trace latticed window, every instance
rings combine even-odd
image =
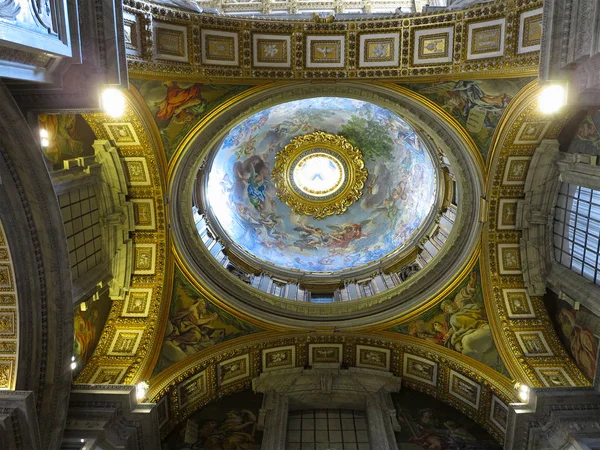
[[[554,245],[556,261],[567,267],[600,286],[600,264],[599,260],[600,246],[600,191],[580,186],[562,183],[555,212],[554,229]]]
[[[286,450],[370,450],[369,440],[365,413],[361,411],[330,409],[318,409],[314,410],[293,411],[289,413]]]

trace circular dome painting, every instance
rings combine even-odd
[[[283,103],[258,112],[232,128],[213,152],[206,183],[205,200],[208,213],[225,234],[224,238],[256,262],[276,266],[281,269],[309,272],[337,272],[369,265],[407,246],[430,213],[436,201],[436,172],[429,152],[411,125],[391,111],[367,102],[347,98],[320,97]],[[343,137],[355,148],[359,149],[368,175],[365,182],[360,181],[360,197],[343,212],[318,219],[309,215],[298,214],[279,198],[272,175],[277,155],[294,137],[307,135],[319,131]],[[348,167],[338,161],[335,153],[318,148],[300,156],[292,165],[291,175],[301,191],[309,192],[318,200],[336,192],[346,179]]]

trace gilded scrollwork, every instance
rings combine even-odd
[[[147,77],[175,76],[179,79],[220,78],[252,81],[324,79],[333,80],[376,79],[426,81],[436,79],[506,77],[533,75],[537,73],[539,51],[534,45],[527,51],[518,51],[516,43],[522,41],[523,27],[517,26],[524,13],[537,21],[542,14],[530,15],[542,6],[540,0],[527,0],[508,4],[499,1],[471,7],[466,10],[392,16],[382,19],[364,18],[351,20],[336,18],[329,22],[317,23],[312,20],[277,20],[273,17],[245,18],[186,13],[164,8],[159,9],[143,2],[125,0],[125,10],[133,14],[152,9],[152,19],[190,27],[199,26],[211,32],[194,40],[188,35],[191,51],[184,61],[166,61],[147,53],[143,55],[128,55],[130,73]],[[232,41],[228,52],[233,55],[229,61],[202,58],[201,48],[216,35],[228,34]],[[327,58],[313,56],[311,42],[327,43]],[[498,51],[481,51],[481,29]],[[237,15],[254,6],[250,3],[241,4],[235,2],[222,5],[234,9]],[[146,48],[151,49],[159,36],[150,32]],[[261,54],[266,45],[274,54],[268,58]],[[487,29],[498,21],[502,22],[501,28]],[[295,14],[297,1],[293,0],[289,5]],[[231,34],[233,29],[242,31]],[[337,1],[336,8],[343,4]]]
[[[296,213],[302,215],[309,215],[319,219],[335,214],[342,214],[356,201],[362,196],[362,190],[368,175],[361,151],[355,147],[344,137],[319,131],[296,137],[277,154],[272,175],[280,200],[288,205]],[[298,169],[304,162],[316,156],[331,164],[334,172],[338,178],[329,191],[314,191],[301,186],[294,176]]]

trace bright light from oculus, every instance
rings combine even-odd
[[[139,401],[143,400],[146,396],[147,391],[149,387],[148,383],[145,382],[141,382],[136,385],[136,397],[138,401]]]
[[[124,114],[125,108],[125,99],[121,91],[117,89],[113,88],[108,88],[103,91],[102,96],[102,108],[106,114],[112,117],[120,117]]]
[[[343,168],[340,162],[333,156],[326,153],[311,153],[300,160],[293,170],[295,184],[305,193],[314,196],[326,196],[336,191],[343,184],[345,176]]]
[[[542,113],[549,114],[555,113],[563,107],[566,103],[566,91],[564,86],[556,84],[552,85],[549,85],[543,88],[539,95],[539,108]]]
[[[47,130],[45,129],[40,129],[40,137],[43,138],[48,138],[49,136],[49,134]]]
[[[40,143],[41,143],[42,148],[43,147],[48,147],[49,145],[49,140],[46,138],[42,138]]]

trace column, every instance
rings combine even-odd
[[[270,391],[264,394],[263,405],[259,413],[259,429],[264,428],[261,450],[285,449],[286,443],[287,424],[289,400],[287,396],[274,391]]]
[[[366,409],[369,434],[369,439],[372,450],[398,450],[393,427],[388,411],[384,411],[385,404],[381,396],[386,394],[377,393],[366,397]]]

